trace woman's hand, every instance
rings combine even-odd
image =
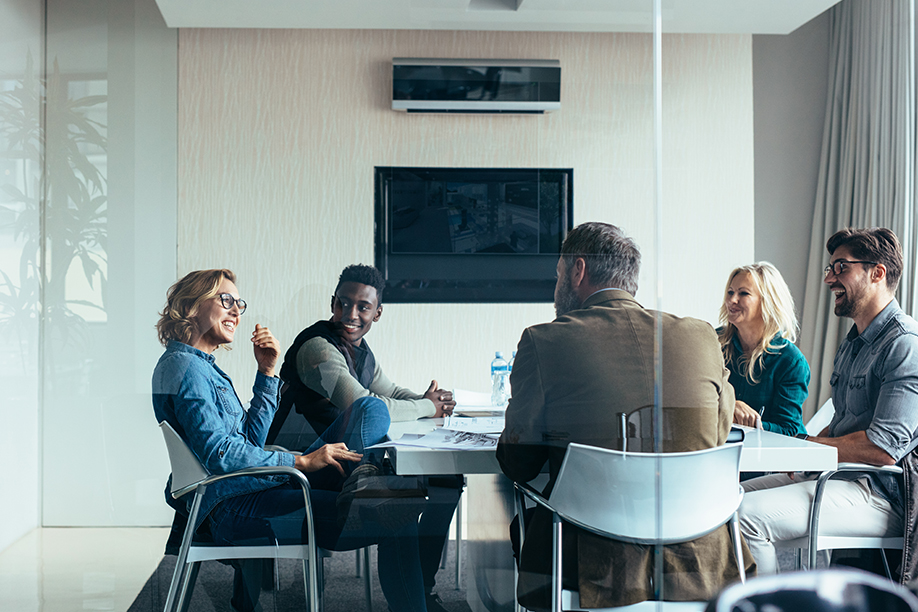
[[[347,449],[345,443],[337,443],[333,444],[327,444],[315,451],[307,455],[296,456],[294,467],[299,470],[305,473],[317,471],[329,465],[334,466],[344,477],[345,473],[342,463],[340,462],[347,461],[355,462],[360,460],[363,455]]]
[[[744,402],[740,400],[736,400],[735,404],[733,421],[734,423],[751,427],[762,429],[761,417],[759,413]]]
[[[274,368],[279,356],[279,344],[277,340],[267,328],[257,324],[256,325],[251,339],[254,346],[254,352],[256,360],[258,364],[258,371],[270,377],[274,377]]]

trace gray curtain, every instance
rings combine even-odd
[[[900,302],[908,313],[915,307],[915,241],[912,181],[914,144],[911,95],[910,8],[914,0],[845,0],[831,9],[828,95],[820,167],[810,245],[801,332],[800,348],[810,363],[812,374],[808,400],[804,407],[805,420],[831,396],[830,380],[835,352],[853,322],[834,316],[831,295],[823,281],[823,269],[828,263],[825,241],[840,228],[885,226],[897,233],[905,248],[906,266],[900,286]]]

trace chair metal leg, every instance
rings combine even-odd
[[[735,513],[731,522],[735,558],[737,563],[740,580],[743,584],[746,581],[745,566],[742,548],[742,541],[739,527],[738,514]]]
[[[184,579],[184,572],[188,569],[185,563],[180,564],[177,560],[171,581],[167,593],[166,601],[164,607],[164,612],[173,612],[179,587]]]
[[[553,530],[552,534],[553,552],[553,572],[551,589],[552,591],[552,608],[553,612],[562,612],[562,526],[560,517],[555,513],[553,516]]]
[[[186,612],[188,608],[189,603],[199,569],[200,562],[195,562],[188,565],[182,579],[176,603],[176,608],[177,612]]]
[[[307,595],[312,595],[306,600],[309,602],[315,602],[315,610],[318,611],[324,609],[324,561],[325,555],[320,553],[316,557],[311,563],[314,570],[313,574],[307,571],[308,562],[304,559],[304,577],[307,587]],[[310,589],[309,581],[314,573],[317,584],[314,588]]]
[[[193,592],[200,567],[201,567],[201,562],[190,564],[186,571],[190,575],[187,581],[188,585],[187,591],[183,592],[181,599],[181,605],[177,612],[188,612],[193,595]]]
[[[456,590],[461,590],[462,586],[461,587],[462,570],[461,566],[462,552],[462,545],[463,541],[462,534],[462,523],[463,519],[462,504],[463,501],[461,493],[460,497],[456,510],[456,567],[455,574]]]
[[[883,564],[887,576],[891,581],[893,578],[886,554],[884,549],[879,549]]]
[[[355,576],[360,578],[362,574],[361,569],[361,550],[357,549],[355,552]]]
[[[368,612],[372,612],[372,588],[370,566],[370,547],[366,547],[362,549],[364,559],[363,564],[365,569],[364,576],[365,595],[367,610]],[[360,555],[360,551],[358,551],[358,558]]]

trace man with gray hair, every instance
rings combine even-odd
[[[592,222],[574,228],[562,244],[555,294],[556,320],[524,330],[511,375],[512,394],[497,452],[502,471],[514,481],[527,482],[538,476],[548,461],[549,481],[543,493],[549,496],[569,442],[619,449],[623,446],[617,417],[654,406],[656,386],[662,383],[662,452],[697,451],[723,444],[731,427],[734,399],[717,336],[708,322],[646,310],[635,300],[641,255],[635,243],[614,225]],[[569,525],[564,529],[564,587],[579,591],[581,607],[596,608],[628,605],[653,598],[653,549],[600,538]],[[664,548],[664,600],[707,600],[739,575],[726,525],[713,533],[689,543]],[[538,507],[528,524],[520,562],[518,593],[520,603],[531,610],[550,607],[551,540],[551,515]],[[662,381],[655,379],[654,357],[657,323],[662,328]],[[651,449],[648,439],[629,439],[629,448]]]

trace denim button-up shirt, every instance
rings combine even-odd
[[[216,365],[214,356],[177,341],[171,341],[155,367],[152,383],[152,401],[157,421],[167,420],[211,474],[223,474],[247,467],[264,466],[292,466],[295,458],[291,454],[263,450],[265,439],[277,407],[278,378],[257,373],[250,408],[245,410],[234,389],[230,378]],[[267,477],[242,477],[219,481],[209,486],[203,499],[196,526],[200,524],[214,506],[224,499],[277,486],[287,480],[285,476]],[[188,494],[186,503],[190,506],[192,495]]]
[[[888,306],[859,334],[856,327],[852,327],[836,354],[831,382],[835,414],[829,426],[829,436],[836,437],[864,430],[868,439],[891,456],[897,462],[918,445],[918,323],[902,311],[895,299]],[[884,497],[895,503],[901,502],[897,481],[888,477],[881,479],[871,479]]]

